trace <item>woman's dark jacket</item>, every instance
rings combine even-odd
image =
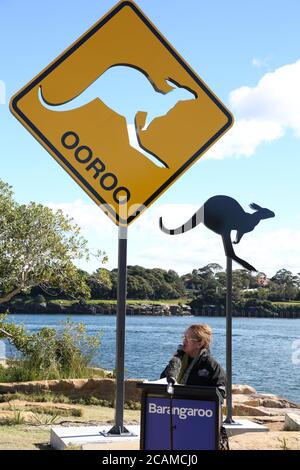
[[[178,357],[183,361],[185,355],[185,360],[188,364],[183,375],[183,381],[179,382],[188,385],[217,387],[223,398],[226,398],[226,376],[224,371],[220,365],[211,355],[209,350],[203,349],[197,358],[193,359],[188,357],[181,349],[179,349],[174,356]],[[168,373],[169,363],[162,373],[160,378],[164,378]],[[191,365],[192,361],[194,365]]]

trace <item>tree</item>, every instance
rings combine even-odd
[[[249,289],[251,284],[252,278],[252,276],[250,272],[244,269],[237,269],[233,271],[233,285],[234,285],[236,289],[243,289],[241,290]]]
[[[279,270],[278,270],[275,275],[271,278],[271,281],[284,287],[287,285],[293,285],[294,283],[294,277],[292,272],[283,268]]]
[[[203,283],[213,279],[218,276],[222,268],[219,264],[211,263],[199,269],[194,269],[192,272],[182,276],[182,279],[186,288],[192,290],[199,290],[203,287]]]
[[[129,274],[128,276],[127,283],[127,294],[130,299],[147,299],[152,297],[153,295],[153,290],[151,286],[147,280],[140,276],[139,275],[133,276]]]
[[[110,271],[104,268],[98,268],[94,274],[88,276],[87,282],[90,288],[91,292],[91,297],[94,299],[106,299],[111,298],[111,293],[113,284]]]
[[[12,190],[7,184],[0,180],[0,303],[7,302],[20,293],[28,293],[32,287],[37,286],[58,288],[75,296],[89,296],[89,288],[72,261],[83,258],[88,259],[87,242],[80,235],[78,226],[60,210],[54,212],[49,208],[33,202],[26,204],[18,204],[13,198]]]
[[[283,268],[276,272],[276,274],[271,278],[270,297],[271,300],[285,300],[289,301],[297,298],[299,291],[299,277],[291,272]]]

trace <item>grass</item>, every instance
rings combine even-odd
[[[31,402],[49,402],[66,404],[72,404],[71,399],[61,394],[56,394],[48,392],[44,393],[36,393],[26,394],[17,392],[17,393],[0,394],[0,402],[7,402],[11,401],[16,400]]]
[[[23,425],[17,425],[13,426],[9,425],[0,426],[0,450],[38,450],[49,446],[49,430],[41,429],[37,427],[30,427]]]
[[[60,409],[53,407],[50,406],[41,408],[35,407],[27,407],[26,405],[26,411],[30,412],[30,411],[34,413],[35,414],[44,414],[57,417],[57,416],[61,416],[65,417],[67,416],[82,417],[83,415],[83,411],[81,408],[65,409]]]
[[[32,416],[33,421],[39,426],[40,425],[51,425],[55,424],[60,416],[60,413],[57,413],[53,415],[42,414],[34,413]]]
[[[13,411],[13,415],[12,417],[8,417],[0,418],[0,425],[3,424],[11,426],[15,425],[19,425],[24,423],[25,419],[23,412],[23,410],[18,409],[13,406],[9,406],[9,411]]]
[[[57,394],[49,392],[34,393],[26,394],[17,392],[13,394],[11,393],[4,394],[0,394],[0,410],[1,408],[1,402],[22,401],[30,402],[35,403],[55,403],[79,405],[88,406],[96,406],[110,408],[114,407],[113,401],[109,400],[104,400],[97,397],[92,396],[80,397],[69,397],[62,394]],[[140,410],[140,402],[128,401],[130,402],[125,402],[124,407],[127,410]],[[73,416],[80,416],[79,412],[74,412]],[[26,408],[29,412],[33,410],[31,410]],[[35,407],[34,411],[36,411]]]
[[[8,403],[9,407],[3,406],[2,410],[0,405],[0,426],[6,425],[7,426],[11,426],[23,424],[44,425],[50,425],[55,423],[60,418],[71,417],[82,418],[83,414],[83,410],[82,407],[74,408],[63,408],[59,406],[51,406],[51,404],[45,406],[39,402],[34,406],[30,405],[32,401],[28,403],[26,399],[29,397],[25,395],[19,396],[17,401],[15,396],[11,394],[7,394],[5,398],[7,399],[1,401]],[[23,398],[22,402],[19,398]]]
[[[42,414],[35,413],[35,419],[30,423],[26,424],[9,422],[0,425],[0,450],[50,450],[49,444],[50,438],[50,426],[54,423],[58,425],[69,423],[69,425],[78,425],[82,424],[91,425],[109,425],[113,425],[114,421],[115,410],[112,408],[96,406],[86,406],[80,406],[83,416],[67,416],[63,417],[59,416]],[[136,410],[124,410],[124,424],[138,424],[140,419],[140,411]],[[67,450],[77,450],[71,448]],[[47,430],[44,426],[48,426]]]

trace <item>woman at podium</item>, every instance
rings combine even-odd
[[[212,330],[210,326],[206,324],[193,324],[183,333],[183,343],[178,349],[162,373],[161,378],[167,377],[169,379],[180,384],[188,385],[217,387],[217,388],[224,399],[226,395],[226,378],[225,373],[221,366],[212,356],[210,352],[210,347],[212,336]]]
[[[171,381],[186,385],[216,387],[219,391],[224,400],[226,396],[226,376],[224,371],[220,364],[214,359],[210,352],[210,347],[212,336],[212,330],[210,326],[206,324],[193,324],[185,331],[182,338],[183,342],[179,347],[167,366],[161,374],[161,378],[166,377],[169,383]],[[229,446],[228,437],[225,428],[221,425],[219,436],[219,450],[229,450]]]

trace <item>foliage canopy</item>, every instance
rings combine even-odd
[[[28,204],[18,204],[13,198],[12,190],[7,184],[0,180],[0,303],[8,301],[14,296],[20,293],[28,293],[33,286],[41,285],[45,287],[60,288],[75,295],[89,296],[89,288],[73,263],[75,259],[88,258],[87,242],[80,235],[78,226],[60,210],[54,212],[48,207],[32,202]]]

